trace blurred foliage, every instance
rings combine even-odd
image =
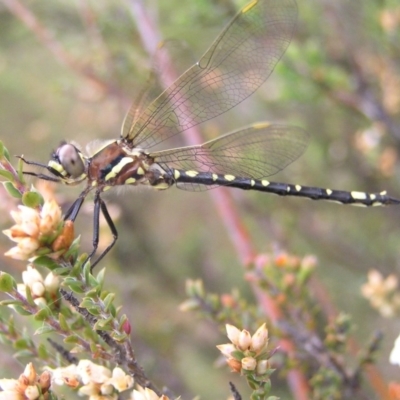
[[[397,1],[325,0],[303,0],[299,5],[299,19],[297,31],[287,52],[266,84],[253,96],[225,115],[202,125],[203,135],[207,139],[252,122],[264,120],[280,121],[304,127],[311,135],[310,145],[304,156],[273,179],[280,181],[348,190],[380,191],[386,189],[393,197],[400,197],[398,158],[400,135],[400,7]],[[198,393],[205,399],[226,397],[228,380],[233,378],[210,367],[217,354],[214,344],[224,341],[211,323],[200,321],[177,310],[184,297],[184,282],[187,277],[203,279],[208,290],[222,293],[236,286],[249,300],[253,297],[242,278],[243,270],[225,229],[207,193],[189,193],[172,188],[165,192],[116,190],[106,197],[121,238],[112,253],[104,260],[102,267],[107,267],[107,290],[116,290],[132,325],[133,345],[147,374],[187,398]],[[11,155],[23,154],[30,160],[46,162],[51,151],[64,139],[79,141],[83,146],[95,139],[117,138],[129,102],[145,83],[152,63],[141,43],[129,1],[42,2],[31,0],[25,3],[55,40],[76,62],[73,66],[58,61],[27,27],[0,2],[0,115],[1,139],[7,144]],[[380,365],[386,379],[398,377],[398,369],[387,365],[388,354],[399,327],[377,315],[360,296],[360,287],[370,269],[398,273],[400,230],[397,217],[400,211],[397,207],[367,209],[232,190],[239,215],[245,224],[258,251],[265,252],[282,248],[301,255],[314,254],[319,260],[318,276],[325,296],[354,318],[356,339],[365,340],[375,328],[384,329],[385,337]],[[163,1],[149,0],[145,4],[148,11],[157,21],[163,37],[186,41],[195,58],[199,57],[244,1],[222,0]],[[85,228],[91,226],[92,204],[88,200],[77,222],[76,231],[86,233]],[[80,190],[57,188],[58,200],[66,210]],[[7,211],[15,204],[3,195],[0,204],[3,230],[11,224]],[[4,364],[18,373],[20,368],[3,353]],[[99,245],[106,246],[111,239],[106,225]],[[2,260],[3,269],[22,268],[19,263]],[[84,248],[91,249],[91,233],[81,236]],[[4,236],[0,241],[2,253],[10,246]],[[278,374],[272,377],[272,386],[280,386]],[[90,79],[83,71],[89,70],[99,79]],[[189,64],[177,56],[177,66]],[[246,393],[245,387],[237,381],[238,391]]]

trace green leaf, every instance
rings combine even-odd
[[[102,288],[104,284],[105,273],[106,269],[104,268],[102,268],[99,272],[96,277],[96,279],[100,288]]]
[[[2,141],[0,139],[0,160],[4,158],[4,151],[5,147]]]
[[[34,301],[32,296],[31,289],[28,285],[25,285],[25,289],[26,297],[27,302],[32,306],[36,306],[35,302]]]
[[[76,293],[80,294],[85,293],[85,291],[83,287],[84,285],[83,283],[78,281],[74,278],[66,277],[63,283],[63,286],[66,286],[71,290]]]
[[[44,267],[52,271],[56,269],[56,268],[60,268],[60,265],[54,261],[54,260],[47,256],[43,255],[36,258],[35,259],[32,263],[36,266]]]
[[[93,329],[97,331],[97,330],[106,331],[112,331],[113,328],[112,323],[112,318],[110,318],[106,320],[99,320],[94,324]]]
[[[19,350],[28,349],[32,346],[32,342],[28,339],[24,338],[20,338],[16,340],[13,343],[14,348]]]
[[[4,177],[5,178],[9,181],[11,181],[11,182],[15,180],[14,175],[9,171],[0,169],[0,176]]]
[[[2,300],[4,301],[0,301],[0,305],[3,306],[8,306],[16,304],[20,304],[20,301],[18,300]]]
[[[58,319],[59,323],[62,330],[68,332],[70,329],[69,325],[64,315],[60,313],[59,312]]]
[[[43,198],[38,192],[32,191],[28,191],[30,192],[25,192],[22,196],[22,203],[26,206],[31,208],[35,208],[43,204]]]
[[[67,344],[73,344],[80,343],[80,339],[79,336],[75,335],[71,335],[66,337],[65,337],[63,341]]]
[[[32,312],[26,310],[23,306],[16,304],[11,307],[17,312],[17,313],[21,315],[26,316],[32,315]]]
[[[15,281],[13,277],[9,274],[4,272],[0,272],[0,291],[5,292],[12,292],[17,286]]]
[[[110,304],[109,309],[110,310],[108,310],[111,315],[115,318],[117,314],[116,308],[115,308],[114,304]]]
[[[15,197],[13,198],[21,199],[22,195],[12,182],[2,182],[5,189],[10,196]]]
[[[45,333],[55,332],[55,330],[52,326],[48,325],[42,325],[41,327],[37,329],[34,333],[34,335],[47,334]]]
[[[46,360],[49,356],[47,349],[45,345],[41,343],[38,347],[38,355],[40,359]]]
[[[104,307],[105,311],[109,311],[109,309],[112,305],[112,301],[113,302],[115,298],[115,294],[113,293],[109,293],[104,300]]]
[[[3,155],[10,163],[10,155],[8,150],[4,145],[3,143]]]
[[[49,318],[51,314],[50,308],[46,307],[38,311],[34,316],[35,320],[42,321],[43,321]]]
[[[89,307],[91,308],[87,308],[87,311],[91,314],[95,316],[97,316],[101,315],[101,308],[99,307]]]
[[[13,354],[14,358],[18,359],[27,358],[31,358],[33,355],[32,351],[28,350],[22,350]]]
[[[90,286],[90,275],[91,277],[90,268],[90,260],[87,260],[85,264],[84,263],[83,272],[84,280],[86,284],[86,285]]]
[[[127,339],[127,335],[125,333],[115,332],[115,331],[110,334],[110,336],[117,342],[123,342]]]

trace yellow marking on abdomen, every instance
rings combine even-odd
[[[192,177],[196,177],[199,173],[199,172],[192,170],[187,171],[185,172],[187,176]]]
[[[180,175],[181,175],[178,169],[177,171],[175,168],[174,173],[174,177],[175,179],[179,179]]]
[[[267,180],[261,180],[261,184],[266,187],[267,186],[271,183]]]
[[[213,172],[212,177],[213,181],[217,181],[218,177],[218,175],[214,173]]]
[[[232,181],[235,180],[235,176],[228,174],[226,175],[224,175],[224,179],[228,181]]]
[[[302,188],[301,185],[295,185],[295,188],[298,192],[301,191]]]
[[[358,200],[366,200],[367,198],[367,194],[363,192],[352,191],[351,193],[350,193],[353,199]]]
[[[141,167],[138,167],[137,170],[137,174],[139,175],[143,175],[145,174],[145,170]]]
[[[251,179],[250,184],[252,187],[254,186],[256,182],[254,181],[256,180]]]
[[[127,184],[134,184],[136,181],[136,179],[132,177],[131,177],[127,179],[126,179],[124,183]]]
[[[325,189],[327,195],[330,196],[332,195],[333,191],[330,189]]]

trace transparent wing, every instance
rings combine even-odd
[[[133,124],[123,128],[123,137],[134,146],[149,148],[180,132],[184,131],[195,125],[215,117],[231,109],[249,96],[266,80],[289,45],[297,18],[297,8],[294,0],[254,0],[240,11],[227,27],[223,31],[199,61],[188,70],[157,98],[149,106]],[[133,120],[128,119],[125,125]]]
[[[259,179],[273,175],[283,169],[295,160],[305,151],[308,141],[308,135],[303,129],[292,126],[264,123],[260,123],[222,136],[201,145],[184,147],[157,152],[150,154],[161,167],[167,171],[172,168],[184,170],[194,170],[204,172],[210,172],[223,175],[228,174],[240,177]],[[204,190],[208,188],[201,185],[177,185],[184,190]]]
[[[171,59],[177,59],[179,62],[174,62],[174,66],[180,70],[181,72],[187,69],[187,66],[192,64],[188,62],[189,57],[193,63],[193,58],[188,49],[187,44],[183,41],[171,40],[167,40],[160,43],[157,48],[155,53],[152,58],[151,65],[151,71],[145,85],[136,97],[125,117],[122,126],[121,133],[121,137],[125,137],[129,135],[129,131],[152,101],[158,97],[163,90],[162,87],[162,83],[166,80],[165,76],[169,70],[165,68],[165,64],[169,64]]]

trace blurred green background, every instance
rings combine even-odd
[[[398,156],[400,141],[400,8],[397,1],[298,0],[299,16],[298,27],[289,49],[266,84],[247,100],[225,115],[201,125],[205,140],[253,122],[267,120],[302,126],[311,134],[310,144],[304,156],[271,180],[345,190],[380,191],[386,189],[394,197],[400,198]],[[232,374],[211,365],[218,355],[215,345],[227,341],[212,325],[177,310],[184,297],[185,278],[202,278],[209,290],[221,293],[237,286],[251,301],[252,294],[243,280],[243,269],[217,211],[207,192],[194,193],[172,189],[162,192],[147,190],[115,190],[106,197],[121,237],[112,252],[104,261],[109,288],[116,291],[132,324],[133,343],[139,360],[151,378],[160,386],[166,385],[185,398],[199,394],[205,399],[226,398]],[[38,23],[52,34],[52,43],[69,56],[70,65],[59,62],[54,55],[16,15],[0,0],[0,119],[1,137],[12,154],[24,154],[28,159],[46,163],[52,150],[64,139],[77,141],[83,146],[96,139],[113,139],[119,136],[121,123],[129,104],[146,82],[152,63],[142,44],[133,12],[135,1],[27,1],[23,3],[36,17]],[[238,214],[249,231],[255,247],[260,253],[280,249],[299,255],[315,254],[319,261],[318,276],[337,308],[351,314],[359,328],[354,335],[363,343],[376,328],[382,328],[386,337],[380,365],[385,377],[398,378],[398,367],[388,366],[388,355],[400,327],[400,322],[381,318],[360,295],[360,285],[365,282],[368,269],[378,269],[385,274],[399,272],[400,207],[368,209],[232,190]],[[163,38],[185,40],[188,50],[174,53],[179,70],[201,56],[219,32],[245,1],[223,0],[158,1],[148,0],[142,5],[158,25]],[[77,232],[82,234],[83,249],[91,249],[92,203],[88,200],[78,219]],[[66,209],[80,189],[57,187],[57,197]],[[6,229],[11,223],[8,211],[12,205],[3,201],[1,227]],[[19,271],[25,265],[2,258],[2,269]],[[276,381],[274,393],[286,398],[282,382]],[[111,238],[104,226],[100,243],[105,246]],[[1,254],[11,246],[5,237],[0,240]],[[11,362],[9,370],[21,372],[17,362]],[[246,398],[243,382],[237,385]]]

